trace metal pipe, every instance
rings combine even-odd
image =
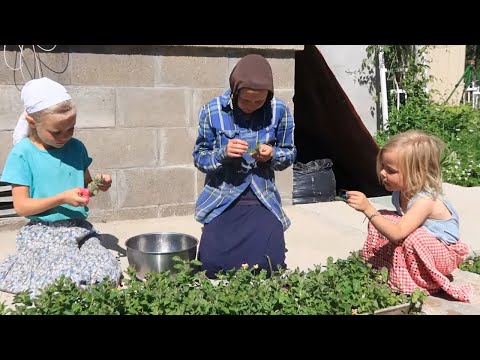
[[[381,87],[381,105],[382,111],[383,129],[387,128],[388,122],[388,101],[387,90],[386,73],[387,71],[385,67],[384,59],[384,55],[383,51],[379,51],[378,57],[379,61],[380,89]]]

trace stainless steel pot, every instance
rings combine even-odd
[[[126,241],[127,256],[129,264],[135,268],[138,278],[143,279],[146,273],[153,272],[155,273],[169,270],[173,273],[178,271],[173,267],[176,263],[173,259],[176,255],[187,261],[195,259],[197,254],[198,241],[195,237],[181,233],[165,232],[163,233],[150,233],[138,235],[130,238]]]

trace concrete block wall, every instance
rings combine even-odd
[[[112,174],[113,185],[109,192],[99,194],[91,203],[90,220],[105,221],[161,217],[165,216],[193,214],[194,203],[203,186],[204,175],[193,167],[192,153],[197,131],[198,113],[202,105],[210,99],[223,93],[228,86],[228,76],[239,58],[253,52],[266,56],[272,65],[276,95],[288,103],[293,112],[294,76],[294,56],[296,50],[302,50],[304,46],[292,45],[220,45],[210,46],[194,45],[158,46],[154,45],[66,46],[61,45],[48,53],[41,51],[35,55],[30,47],[23,51],[24,62],[23,73],[9,69],[4,62],[0,60],[0,170],[11,147],[11,137],[22,108],[20,91],[24,83],[34,77],[38,78],[40,73],[62,83],[70,92],[78,107],[77,123],[75,136],[84,142],[93,160],[91,171],[93,175],[100,172]],[[277,174],[277,182],[284,204],[291,204],[294,171],[290,168]],[[17,46],[8,46],[5,56],[9,65],[18,67],[19,52]],[[0,219],[0,226],[16,226],[20,219]]]

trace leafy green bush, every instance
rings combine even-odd
[[[460,266],[459,268],[462,270],[480,274],[480,256],[476,257],[470,257],[463,262]]]
[[[376,78],[372,76],[372,69],[377,67],[377,60],[380,52],[384,53],[384,61],[387,71],[387,85],[390,91],[398,87],[407,92],[408,98],[405,103],[397,109],[395,97],[388,92],[389,104],[389,117],[387,126],[376,134],[375,139],[381,147],[390,136],[412,129],[422,130],[436,135],[445,141],[447,147],[443,164],[443,180],[450,183],[463,186],[480,186],[480,180],[480,130],[480,111],[472,108],[471,105],[452,106],[434,103],[430,92],[424,91],[431,79],[425,70],[429,68],[428,62],[421,61],[432,46],[398,45],[369,45],[367,49],[367,58],[363,60],[360,72],[360,78],[370,83],[370,89],[373,95],[376,88]]]
[[[26,293],[16,295],[13,301],[13,307],[0,309],[5,314],[219,314],[352,314],[352,309],[358,308],[358,313],[372,313],[376,310],[396,305],[410,302],[412,309],[423,300],[421,294],[410,296],[393,293],[387,284],[387,270],[373,271],[371,266],[364,263],[358,253],[353,253],[347,259],[334,262],[330,257],[323,270],[320,266],[306,272],[298,270],[280,270],[268,278],[264,269],[259,273],[253,268],[229,272],[212,281],[206,278],[204,272],[196,272],[191,269],[199,263],[194,261],[189,263],[180,260],[176,266],[181,270],[178,274],[171,275],[167,272],[148,275],[145,281],[138,280],[133,269],[128,269],[129,279],[122,288],[111,288],[107,282],[82,289],[74,285],[70,280],[63,278],[41,292],[37,298],[33,299]]]
[[[447,144],[443,165],[443,180],[449,183],[464,186],[480,186],[480,147],[480,112],[466,105],[458,106],[452,106],[437,104],[421,99],[409,98],[405,105],[399,109],[393,108],[389,116],[389,123],[387,128],[376,133],[376,142],[382,146],[388,138],[395,134],[412,129],[422,130],[438,136]]]

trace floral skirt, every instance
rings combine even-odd
[[[0,290],[12,293],[30,290],[32,296],[38,295],[39,290],[53,283],[62,275],[72,279],[77,285],[84,284],[91,284],[102,281],[107,278],[114,283],[118,283],[121,275],[121,268],[119,262],[111,252],[100,243],[98,233],[88,221],[80,219],[49,223],[38,221],[32,221],[21,228],[16,238],[17,254],[10,256],[0,264]]]
[[[368,229],[368,236],[361,253],[364,259],[376,268],[386,267],[389,271],[389,278],[388,282],[391,288],[401,293],[410,294],[418,288],[430,294],[436,293],[441,290],[456,299],[463,302],[470,302],[473,295],[473,287],[469,284],[453,284],[448,277],[462,262],[468,255],[468,245],[460,241],[454,244],[448,245],[440,241],[424,228],[417,229],[404,240],[402,244],[397,245],[389,241],[370,223]],[[389,220],[396,223],[401,217],[389,211],[381,210],[382,215]]]

